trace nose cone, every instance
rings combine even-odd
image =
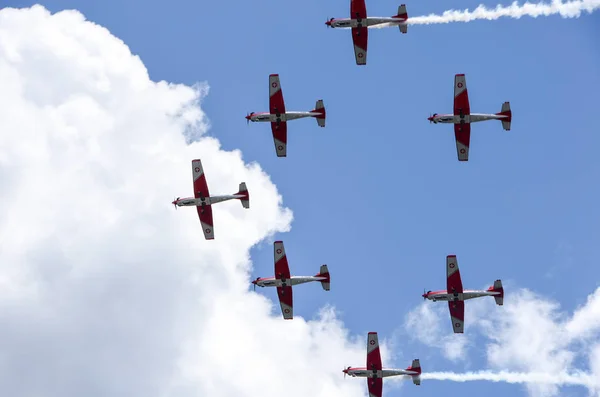
[[[174,205],[177,205],[177,200],[175,200],[171,203]]]
[[[245,116],[246,119],[249,120],[251,119],[251,115],[249,115]]]
[[[348,373],[348,369],[346,368],[345,370],[344,368],[342,372],[346,374]]]
[[[428,119],[430,122],[434,120],[434,118],[435,117],[431,116],[429,117],[428,118]]]
[[[428,293],[425,293],[421,296],[426,299],[428,297]]]
[[[331,22],[332,24],[333,19],[326,21],[325,24],[330,27],[331,27]]]
[[[257,278],[257,280],[253,280],[252,283],[253,284],[255,284],[256,285],[258,280]]]

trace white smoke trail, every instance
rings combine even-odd
[[[578,18],[583,11],[592,12],[600,7],[600,0],[576,0],[563,3],[561,0],[554,0],[550,3],[525,3],[521,6],[515,1],[509,6],[498,5],[493,9],[489,9],[482,5],[478,6],[474,11],[464,10],[449,10],[440,15],[431,14],[426,16],[421,16],[412,18],[409,16],[407,23],[412,25],[437,24],[456,22],[468,22],[481,19],[488,20],[495,20],[502,17],[506,17],[518,19],[524,16],[529,16],[535,18],[542,16],[559,15],[563,18]]]
[[[420,376],[422,380],[447,380],[457,382],[482,381],[516,383],[546,384],[560,386],[583,386],[589,389],[595,390],[600,388],[600,380],[595,376],[581,372],[575,371],[571,374],[522,373],[501,371],[499,372],[481,371],[479,372],[456,373],[450,372],[438,372],[424,373]]]

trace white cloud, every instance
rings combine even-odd
[[[465,353],[468,343],[464,335],[451,333],[449,335],[448,330],[452,333],[451,322],[447,313],[448,309],[446,304],[426,304],[430,302],[423,302],[407,314],[405,320],[405,328],[410,337],[418,340],[422,343],[429,346],[441,349],[443,355],[448,359],[455,362],[465,360],[467,357]]]
[[[480,380],[499,381],[513,383],[525,383],[530,396],[543,397],[558,395],[562,385],[579,385],[587,387],[590,395],[600,395],[600,360],[600,340],[597,332],[600,321],[600,288],[589,296],[587,302],[572,314],[563,312],[558,303],[540,296],[526,289],[517,289],[508,287],[511,292],[502,307],[496,307],[492,299],[482,299],[467,302],[466,327],[465,333],[472,335],[479,334],[484,337],[487,361],[490,367],[498,372],[484,371],[476,373],[447,373],[429,374],[424,378],[460,381]],[[419,306],[406,317],[409,319],[421,316],[434,326],[448,317],[447,311],[428,313],[434,317],[422,315],[425,306]],[[420,335],[418,339],[430,346],[440,348],[435,338]],[[589,368],[577,368],[581,358],[589,362]]]
[[[356,397],[364,393],[365,382],[343,381],[342,364],[364,362],[366,336],[351,339],[332,309],[325,309],[310,322],[298,317],[291,322],[282,320],[277,306],[264,296],[248,291],[249,249],[258,242],[290,228],[292,216],[271,180],[257,164],[244,164],[239,151],[222,152],[216,139],[201,136],[209,124],[199,105],[208,88],[205,84],[194,87],[150,81],[143,63],[121,41],[74,10],[51,14],[39,5],[28,9],[2,9],[0,18],[0,234],[0,395],[13,397],[128,396],[281,396],[335,396]],[[204,241],[195,209],[182,207],[176,213],[170,203],[174,196],[192,195],[190,160],[201,157],[212,194],[236,192],[239,182],[246,181],[251,195],[251,208],[245,211],[237,201],[218,204],[214,208],[215,241]],[[308,285],[301,290],[307,294],[320,286]],[[198,141],[187,145],[185,133]]]

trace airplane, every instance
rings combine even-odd
[[[331,18],[325,23],[328,27],[335,28],[352,28],[352,36],[354,47],[356,65],[366,65],[367,61],[368,27],[377,25],[386,24],[392,26],[398,26],[401,33],[407,33],[407,22],[408,17],[405,4],[399,5],[397,15],[390,17],[368,17],[366,10],[365,0],[351,0],[350,9],[350,19],[339,19]]]
[[[504,292],[501,280],[496,280],[493,285],[486,290],[463,290],[461,278],[456,255],[448,255],[446,259],[447,277],[447,290],[437,291],[429,291],[423,294],[422,297],[433,301],[448,301],[449,308],[451,319],[453,325],[454,333],[464,333],[464,302],[465,300],[488,296],[493,296],[497,305],[503,305]]]
[[[277,287],[277,291],[282,313],[284,319],[288,320],[293,319],[293,301],[292,286],[317,281],[321,283],[322,288],[326,291],[330,291],[330,276],[327,265],[321,265],[319,273],[314,276],[291,276],[285,251],[283,241],[274,241],[274,248],[275,277],[262,278],[260,277],[252,281],[255,290],[257,285],[261,287]]]
[[[489,120],[500,120],[504,130],[509,131],[511,127],[512,114],[509,102],[504,102],[499,113],[491,114],[487,114],[471,113],[465,76],[464,74],[456,74],[454,86],[454,114],[439,114],[435,113],[427,119],[432,123],[447,123],[454,124],[458,161],[468,161],[471,127],[469,124]]]
[[[415,385],[420,385],[421,368],[419,359],[414,359],[411,366],[406,369],[392,369],[382,368],[382,363],[378,341],[378,337],[376,332],[369,332],[367,343],[367,360],[365,368],[352,368],[350,366],[343,370],[344,376],[349,375],[353,377],[365,377],[369,378],[367,382],[369,393],[369,397],[382,397],[383,385],[383,378],[393,376],[410,376]]]
[[[287,149],[287,121],[308,117],[315,117],[318,125],[325,128],[326,113],[323,100],[317,100],[315,108],[309,112],[295,111],[286,111],[282,91],[278,74],[271,74],[269,77],[269,112],[251,112],[246,116],[247,122],[270,122],[277,156],[280,157],[286,157]]]
[[[212,205],[221,202],[233,199],[239,199],[243,207],[249,209],[249,194],[245,182],[240,183],[238,192],[232,195],[210,196],[202,164],[200,159],[192,160],[193,184],[195,197],[181,198],[179,197],[172,202],[176,209],[179,206],[196,206],[206,241],[214,239],[213,221],[212,210]]]

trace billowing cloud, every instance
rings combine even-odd
[[[495,382],[524,383],[531,396],[540,397],[559,395],[561,385],[577,385],[586,387],[591,395],[600,395],[600,363],[599,359],[600,345],[600,287],[589,296],[586,303],[570,314],[563,311],[558,303],[538,295],[526,289],[510,289],[503,307],[496,307],[492,299],[479,299],[467,302],[465,333],[483,336],[488,364],[493,371],[427,374],[424,378],[459,381],[486,380]],[[406,316],[406,327],[413,329],[441,322],[443,330],[452,331],[445,325],[448,315],[446,305],[441,305],[446,310],[431,310],[425,301]],[[439,348],[448,355],[444,347],[435,338],[419,334],[420,341],[432,347]]]
[[[248,290],[250,247],[290,228],[292,212],[284,207],[276,187],[258,164],[245,164],[240,151],[224,152],[216,139],[202,136],[210,125],[199,104],[209,88],[205,83],[193,87],[151,81],[143,62],[121,41],[74,10],[52,14],[39,5],[28,9],[4,9],[0,11],[0,226],[0,394],[13,397],[128,396],[281,396],[336,396],[357,397],[364,392],[364,382],[343,382],[341,363],[364,362],[364,336],[351,338],[331,308],[325,308],[309,322],[299,317],[285,322],[271,300]],[[249,211],[233,200],[214,206],[215,241],[205,241],[194,208],[172,209],[172,197],[192,195],[191,159],[202,158],[211,194],[237,192],[238,182],[246,181],[252,199]]]

